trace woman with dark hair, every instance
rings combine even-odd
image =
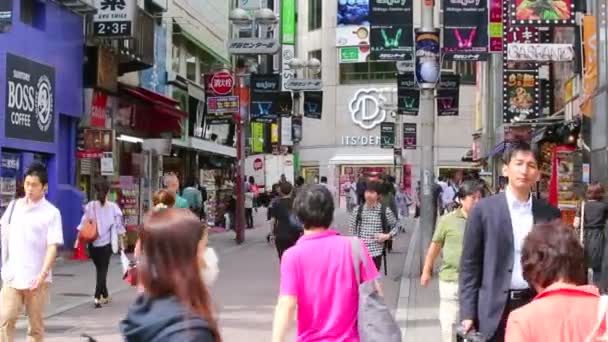
[[[200,271],[206,246],[206,241],[200,221],[189,209],[168,209],[148,213],[144,219],[141,235],[141,254],[138,266],[138,277],[144,291],[130,308],[126,318],[119,325],[126,342],[154,341],[163,342],[183,341],[188,342],[222,342],[213,312],[210,294],[207,288],[201,280]]]
[[[283,182],[279,186],[280,197],[271,210],[273,233],[275,240],[275,244],[279,258],[280,260],[285,251],[296,243],[301,234],[300,228],[294,219],[293,210],[293,199],[292,195],[293,187],[289,182]]]
[[[96,271],[96,284],[94,296],[94,304],[95,308],[101,308],[101,304],[107,304],[110,300],[107,285],[107,277],[111,256],[113,252],[118,252],[119,249],[123,248],[122,237],[126,232],[123,223],[123,215],[119,207],[116,203],[106,200],[110,187],[108,180],[104,177],[100,177],[94,181],[94,187],[96,194],[96,199],[88,203],[85,207],[83,216],[81,222],[77,228],[79,232],[88,220],[92,220],[97,226],[98,238],[88,245],[90,257],[94,264]]]
[[[421,278],[421,286],[427,287],[431,279],[436,258],[442,253],[442,263],[439,275],[439,289],[440,299],[439,316],[443,339],[442,340],[448,342],[452,341],[454,334],[453,327],[458,322],[459,316],[458,285],[458,279],[465,227],[468,216],[475,205],[482,197],[482,188],[477,181],[470,180],[463,182],[456,194],[460,207],[441,217],[433,236],[425,261]]]
[[[312,185],[303,188],[294,203],[294,210],[304,227],[304,234],[293,247],[286,251],[281,262],[281,272],[280,291],[273,324],[273,342],[284,342],[289,325],[297,308],[297,341],[359,341],[357,321],[359,296],[358,284],[378,279],[379,274],[364,243],[359,241],[361,248],[360,279],[356,279],[352,250],[352,239],[340,236],[338,232],[329,228],[332,222],[334,213],[334,200],[329,190],[321,185]],[[381,295],[380,286],[376,280],[376,288]]]
[[[592,332],[598,316],[599,291],[595,286],[587,285],[586,264],[584,251],[571,227],[558,220],[548,223],[536,225],[525,239],[522,249],[521,260],[524,278],[533,287],[537,294],[532,302],[512,312],[508,318],[505,342],[530,342],[541,341],[562,342],[585,341]]]
[[[606,289],[608,286],[606,279],[608,274],[602,276],[602,265],[604,257],[605,243],[606,243],[605,234],[606,221],[608,220],[608,204],[603,202],[605,191],[603,186],[599,183],[591,183],[588,187],[586,194],[586,200],[582,202],[577,212],[573,225],[582,232],[582,243],[584,247],[587,263],[587,267],[593,269],[593,282],[602,289]]]

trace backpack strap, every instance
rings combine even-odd
[[[388,230],[388,222],[386,212],[387,208],[388,207],[383,204],[381,204],[381,211],[380,216],[381,214],[381,219],[382,229],[383,233],[387,233],[391,230]]]
[[[207,329],[210,327],[206,321],[199,319],[187,319],[175,323],[161,330],[161,332],[157,335],[154,338],[151,342],[159,342],[164,341],[173,334],[181,331],[188,330],[198,330]]]
[[[356,236],[359,237],[360,233],[360,228],[362,221],[362,214],[363,208],[365,204],[361,204],[357,209],[356,220],[355,219]]]

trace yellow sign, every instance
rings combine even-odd
[[[591,98],[596,90],[598,81],[597,56],[597,47],[596,16],[583,16],[583,31],[584,53],[583,95],[582,98],[581,112],[586,116],[590,117],[593,113],[593,102]]]

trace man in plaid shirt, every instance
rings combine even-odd
[[[369,182],[365,192],[365,202],[361,209],[357,208],[354,210],[350,219],[350,233],[358,237],[363,240],[371,255],[378,270],[381,268],[384,249],[384,244],[387,240],[391,239],[397,234],[398,230],[397,220],[393,212],[387,207],[382,206],[380,199],[380,194],[383,186],[377,182]],[[382,215],[382,208],[384,208],[388,233],[384,233]],[[357,219],[360,211],[360,220]]]

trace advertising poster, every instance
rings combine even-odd
[[[479,60],[484,59],[485,55],[488,51],[488,15],[487,0],[463,1],[443,0],[443,13],[444,19],[443,42],[443,50],[447,58],[455,60]]]
[[[417,127],[416,123],[404,123],[403,126],[403,148],[406,149],[416,149],[417,141]]]
[[[281,86],[280,75],[276,74],[268,74],[264,75],[260,74],[252,74],[250,83],[251,91],[250,100],[251,98],[250,115],[250,120],[258,122],[270,122],[278,118],[277,107],[276,109]]]
[[[369,44],[370,13],[370,5],[369,0],[361,0],[353,1],[337,0],[337,17],[336,38],[337,46],[357,46],[362,44],[367,45]]]
[[[371,25],[370,47],[371,49],[371,60],[396,60],[408,60],[412,59],[413,47],[413,27],[410,25]]]
[[[382,149],[393,149],[395,144],[395,124],[391,122],[382,122],[380,126],[381,136],[381,142],[380,144]]]
[[[417,30],[415,43],[416,45],[415,62],[416,80],[419,88],[433,88],[437,82],[440,75],[440,43],[439,30],[432,32],[426,32]]]
[[[503,123],[514,123],[518,121],[534,119],[538,117],[539,111],[538,102],[539,98],[538,73],[536,70],[504,70],[504,85],[505,89],[504,94]]]
[[[359,63],[368,61],[370,54],[370,45],[360,45],[362,46],[343,47],[339,48],[339,63]]]
[[[555,154],[557,169],[557,182],[558,206],[560,209],[571,208],[569,209],[576,208],[577,202],[577,198],[575,188],[575,181],[576,183],[574,168],[575,170],[574,160],[573,156],[574,152],[557,148]]]
[[[511,5],[511,20],[519,24],[552,25],[571,25],[575,23],[575,6],[573,0],[509,0]]]
[[[263,153],[264,151],[265,140],[264,137],[264,123],[252,122],[251,125],[251,149],[252,153]]]
[[[5,33],[11,30],[12,24],[13,0],[0,0],[0,33]]]
[[[404,74],[399,74],[397,78],[398,85],[397,89],[398,101],[398,115],[409,115],[414,116],[418,115],[420,102],[420,92],[415,81],[414,74],[412,73],[408,73]]]
[[[389,25],[403,23],[408,18],[412,18],[413,12],[413,0],[371,0],[370,5],[370,20],[373,25]]]
[[[22,57],[7,53],[6,57],[5,130],[6,137],[45,142],[55,142],[55,72],[54,68]]]
[[[584,55],[583,92],[581,110],[584,116],[591,117],[593,114],[593,101],[589,100],[596,90],[598,85],[598,68],[597,51],[596,16],[583,16],[583,45]]]
[[[308,91],[304,93],[304,116],[308,118],[317,119],[322,119],[323,95],[323,91]]]
[[[204,113],[205,123],[211,125],[219,125],[230,124],[233,122],[232,113],[215,113],[209,112],[208,103],[203,107]],[[214,91],[212,86],[213,74],[204,74],[205,94],[205,98],[208,99],[212,97],[216,97],[219,95]],[[186,93],[184,97],[174,94],[173,98],[182,98],[187,102],[188,96]],[[233,95],[234,87],[229,91],[225,95]]]
[[[437,116],[457,116],[459,112],[459,89],[460,75],[443,75],[438,83],[436,100],[437,102]]]

